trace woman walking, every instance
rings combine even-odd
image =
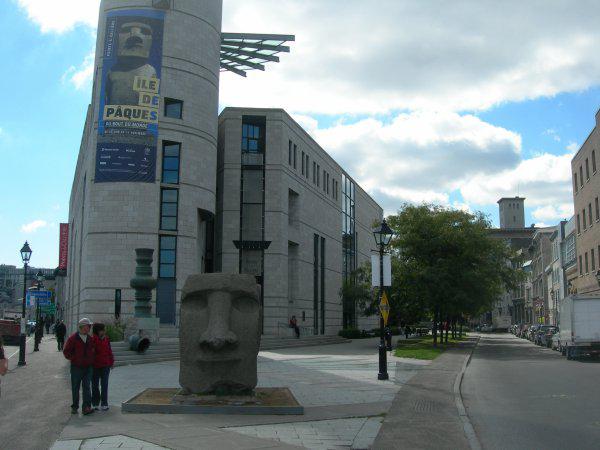
[[[110,371],[114,364],[114,358],[110,343],[110,339],[106,335],[105,325],[101,323],[95,323],[93,326],[93,336],[96,352],[93,371],[92,384],[92,404],[94,409],[98,410],[100,405],[103,412],[109,410],[108,401],[108,388]]]

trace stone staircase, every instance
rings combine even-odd
[[[160,334],[160,342],[152,344],[145,354],[138,354],[129,350],[129,343],[123,342],[118,342],[111,343],[115,359],[115,366],[152,363],[177,360],[179,359],[179,345],[178,330],[174,327],[161,327]],[[268,336],[262,336],[260,350],[265,351],[283,349],[347,343],[351,341],[337,336],[318,336],[308,336],[298,339],[290,337]]]

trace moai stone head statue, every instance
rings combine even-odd
[[[260,342],[260,288],[256,283],[255,277],[248,275],[218,273],[194,275],[187,278],[182,294],[180,317],[180,383],[184,393],[238,395],[250,394],[257,384],[257,358]]]
[[[121,25],[119,30],[118,49],[118,55],[120,58],[127,57],[134,57],[147,59],[149,58],[153,39],[152,28],[147,24],[139,22],[126,22]]]

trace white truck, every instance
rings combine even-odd
[[[565,298],[562,302],[560,308],[560,322],[559,326],[560,332],[560,349],[562,354],[567,356],[567,359],[573,359],[583,355],[592,356],[596,356],[600,355],[600,297],[588,297],[576,295],[572,295]]]

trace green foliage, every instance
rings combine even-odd
[[[106,324],[106,334],[109,338],[111,342],[120,342],[124,340],[124,327],[121,323],[117,322],[112,324]]]
[[[338,334],[340,336],[347,339],[359,339],[363,338],[363,334],[362,334],[361,330],[356,329],[354,328],[350,328],[348,329],[344,329],[339,331]]]

